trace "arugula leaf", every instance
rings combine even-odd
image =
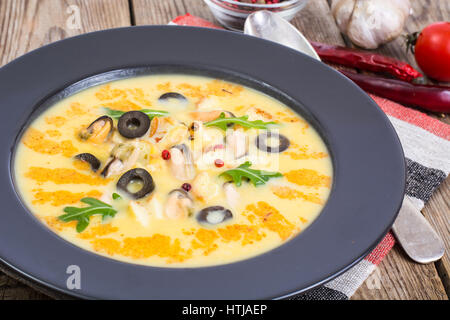
[[[161,110],[144,109],[138,110],[144,113],[149,116],[150,120],[154,118],[155,117],[162,117],[166,116],[170,113],[169,112]],[[125,111],[111,109],[106,107],[104,107],[104,109],[108,115],[115,119],[121,118],[119,117],[126,112],[123,112]]]
[[[236,168],[228,170],[220,174],[219,176],[227,176],[231,177],[236,186],[241,186],[242,182],[242,178],[244,177],[248,179],[252,182],[254,186],[264,185],[270,178],[280,177],[284,176],[278,172],[272,172],[260,170],[250,169],[251,162],[247,161]]]
[[[81,198],[81,202],[88,204],[90,206],[81,208],[73,207],[65,207],[63,211],[66,213],[57,218],[63,222],[78,221],[76,228],[77,232],[82,233],[80,232],[84,231],[89,224],[91,215],[101,214],[103,220],[107,217],[114,217],[117,212],[112,206],[101,201],[90,197]]]
[[[122,198],[119,194],[115,193],[113,193],[112,196],[113,200],[121,200]]]
[[[227,125],[231,123],[237,124],[245,128],[268,129],[269,125],[277,125],[277,122],[265,122],[261,120],[249,121],[248,119],[249,115],[245,115],[240,117],[225,117],[225,113],[222,112],[218,118],[214,120],[204,123],[205,126],[214,126],[219,128],[225,131],[227,130]]]

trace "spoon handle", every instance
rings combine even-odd
[[[443,241],[421,213],[412,203],[410,199],[405,196],[402,206],[392,228],[397,239],[409,257],[415,261],[423,264],[432,262],[438,260],[443,256],[445,249]]]

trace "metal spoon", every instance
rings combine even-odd
[[[412,203],[406,195],[398,216],[392,228],[396,237],[409,257],[415,261],[421,263],[429,263],[438,260],[443,256],[445,249],[443,241],[416,207]],[[288,46],[312,57],[320,61],[319,56],[301,32],[288,22],[274,13],[263,10],[250,14],[245,21],[244,29],[244,33],[250,35],[273,41]]]
[[[258,37],[285,45],[310,56],[320,61],[320,59],[317,53],[301,32],[286,20],[271,12],[264,10],[257,11],[249,15],[246,20],[244,26],[244,33],[250,35]]]

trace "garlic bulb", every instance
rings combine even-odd
[[[403,29],[405,22],[409,15],[411,8],[409,0],[333,0],[331,7],[333,15],[341,31],[349,37],[352,42],[361,47],[368,49],[375,49],[381,44],[388,42],[400,35]]]

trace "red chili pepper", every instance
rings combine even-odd
[[[353,81],[364,90],[401,103],[418,106],[430,111],[436,112],[449,113],[450,111],[450,87],[430,85],[425,85],[415,84],[393,79],[382,78],[340,70],[341,74],[342,73]]]
[[[423,75],[416,70],[409,64],[389,57],[374,53],[339,46],[331,45],[315,42],[310,42],[322,60],[329,62],[334,63],[353,68],[380,73],[387,73],[401,80],[410,81]]]

